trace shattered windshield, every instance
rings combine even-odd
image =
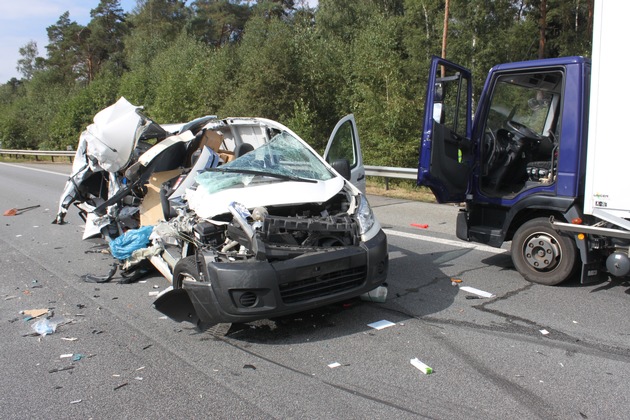
[[[272,182],[292,181],[309,182],[325,181],[335,177],[316,155],[308,149],[298,140],[287,132],[283,131],[273,137],[269,142],[237,159],[201,174],[196,178],[198,185],[210,193],[233,187],[244,187],[256,184]]]

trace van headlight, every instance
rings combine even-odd
[[[375,222],[374,215],[368,202],[364,195],[360,194],[360,200],[357,212],[357,218],[360,228],[360,234],[362,235],[369,231],[373,226]]]

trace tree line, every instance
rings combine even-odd
[[[136,105],[143,105],[147,115],[159,123],[185,122],[204,115],[265,117],[279,121],[296,131],[316,149],[322,150],[336,121],[348,112],[356,115],[366,164],[415,168],[417,160],[429,58],[439,54],[473,70],[475,98],[479,95],[489,68],[498,63],[568,55],[590,56],[593,0],[320,0],[314,10],[298,0],[261,0],[256,2],[229,0],[138,0],[134,11],[125,14],[118,0],[100,0],[87,25],[80,25],[66,12],[47,28],[48,40],[44,54],[33,41],[21,47],[17,68],[22,76],[0,85],[0,141],[3,148],[28,149],[63,149],[76,146],[80,132],[90,123],[94,114],[123,96]]]

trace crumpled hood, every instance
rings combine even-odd
[[[233,202],[237,202],[250,209],[259,206],[266,206],[296,204],[317,202],[321,203],[329,200],[342,189],[345,183],[344,179],[339,176],[326,181],[320,181],[316,183],[288,181],[271,183],[263,185],[225,189],[214,193],[207,193],[202,187],[195,190],[187,190],[185,195],[190,209],[194,211],[199,217],[208,219],[220,214],[229,212],[228,205]]]

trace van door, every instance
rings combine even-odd
[[[324,158],[331,166],[336,161],[345,160],[349,164],[350,174],[349,181],[358,188],[361,192],[365,193],[366,186],[365,171],[363,164],[359,136],[354,115],[350,114],[342,118],[336,125],[330,137],[324,153]]]
[[[417,184],[429,187],[439,203],[464,202],[472,166],[472,153],[471,140],[472,122],[471,99],[472,92],[471,75],[469,70],[441,58],[434,57],[431,64],[426,97],[424,122],[420,152]]]

